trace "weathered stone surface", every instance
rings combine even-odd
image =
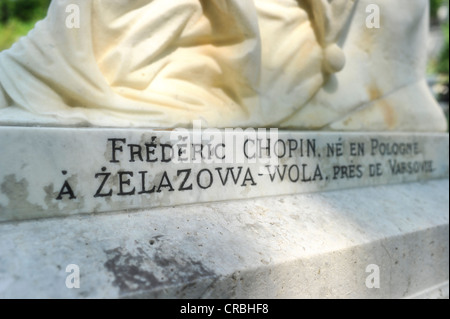
[[[331,190],[375,185],[421,181],[448,177],[449,134],[425,133],[324,133],[251,130],[244,131],[160,131],[140,129],[37,128],[0,127],[0,221],[17,220],[85,213],[93,213],[194,203]]]
[[[122,298],[126,297],[225,298],[355,298],[448,297],[449,259],[449,180],[441,180],[357,189],[226,202],[153,209],[130,213],[125,212],[5,223],[0,223],[0,298]],[[65,284],[68,274],[66,266],[74,263],[80,268],[80,289],[68,289]],[[366,280],[372,273],[366,272],[368,265],[378,265],[380,277],[380,288],[367,289]]]

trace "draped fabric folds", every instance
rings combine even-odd
[[[353,1],[349,0],[159,0],[58,0],[52,2],[47,17],[10,49],[0,54],[0,115],[13,106],[33,115],[52,118],[62,123],[83,122],[95,125],[165,127],[190,126],[193,120],[202,120],[208,126],[218,127],[237,126],[268,126],[287,118],[300,109],[320,88],[328,75],[343,66],[327,67],[327,58],[333,61],[342,59],[341,53],[327,50],[335,41],[349,14]],[[328,51],[335,55],[331,58],[326,56]],[[73,22],[79,19],[79,27]]]

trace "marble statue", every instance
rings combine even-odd
[[[0,53],[0,125],[90,126],[175,128],[191,126],[194,120],[201,120],[206,127],[272,127],[313,130],[398,131],[445,131],[447,126],[443,113],[429,92],[424,76],[426,60],[426,40],[428,23],[427,0],[176,0],[60,0],[52,2],[46,18],[10,49]],[[73,13],[78,13],[79,25],[66,23]],[[379,26],[370,24],[371,15],[379,19]]]

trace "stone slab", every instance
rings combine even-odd
[[[143,210],[131,213],[109,213],[4,223],[0,223],[0,298],[128,298],[137,297],[162,298],[448,298],[449,260],[449,179],[395,185],[373,186],[365,188],[191,205]],[[66,272],[67,265],[78,265],[80,275],[80,288],[68,289],[65,282],[72,272]],[[379,266],[380,288],[367,288],[366,281],[371,274],[369,265]]]
[[[0,221],[18,220],[71,215],[82,213],[96,213],[216,201],[230,200],[311,192],[448,178],[449,144],[448,134],[430,133],[353,133],[301,132],[271,130],[203,130],[199,128],[169,131],[137,129],[0,127]]]

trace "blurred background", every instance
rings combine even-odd
[[[431,90],[438,100],[446,113],[448,120],[448,110],[449,90],[448,86],[449,76],[449,0],[430,0],[430,36],[426,44],[428,48],[429,62],[427,70],[427,77]],[[0,51],[7,49],[22,36],[26,35],[33,27],[36,22],[45,17],[49,5],[52,0],[0,0]]]
[[[36,22],[45,17],[51,0],[0,0],[0,51],[8,48],[22,36],[26,35],[34,26]]]
[[[446,114],[447,118],[449,122],[449,46],[449,0],[430,0],[430,35],[427,43],[429,60],[427,71],[427,77],[430,88]]]

